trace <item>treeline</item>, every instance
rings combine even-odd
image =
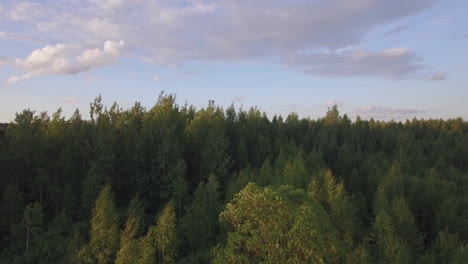
[[[204,108],[176,104],[174,96],[161,94],[152,109],[146,109],[138,103],[126,111],[116,104],[109,107],[103,105],[99,96],[90,105],[90,120],[84,120],[77,110],[69,120],[63,117],[60,109],[51,115],[26,110],[16,115],[15,121],[0,129],[0,216],[0,263],[345,263],[466,263],[468,252],[468,124],[461,119],[394,121],[386,122],[356,118],[354,122],[346,115],[341,116],[336,106],[330,109],[324,117],[316,120],[300,119],[294,112],[284,119],[280,116],[269,118],[257,108],[235,110],[234,106],[224,109],[211,102]]]

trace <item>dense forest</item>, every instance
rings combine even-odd
[[[129,109],[123,109],[116,104],[106,108],[98,96],[90,105],[90,119],[83,119],[78,110],[69,118],[63,117],[61,109],[51,115],[27,110],[17,114],[14,121],[0,129],[0,263],[306,263],[466,263],[468,256],[468,124],[461,119],[439,120],[409,120],[405,122],[364,120],[358,117],[353,121],[346,115],[340,115],[336,106],[329,109],[324,117],[314,120],[292,113],[284,119],[280,116],[269,118],[257,108],[247,110],[231,108],[223,109],[211,101],[202,109],[176,103],[174,95],[161,94],[152,109],[146,109],[137,103]]]

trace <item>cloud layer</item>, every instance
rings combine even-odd
[[[343,105],[345,103],[342,101],[341,101],[330,100],[326,101],[320,104],[320,107],[330,108],[336,105],[339,106]]]
[[[423,76],[424,81],[425,80],[432,81],[446,80],[448,75],[446,72],[439,72],[432,74]]]
[[[392,79],[401,79],[411,77],[425,66],[419,63],[421,59],[415,54],[407,49],[400,48],[384,50],[379,52],[359,51],[355,51],[339,53],[323,53],[299,56],[295,56],[289,60],[289,65],[298,68],[303,72],[328,76],[380,76]]]
[[[28,38],[26,29],[33,28],[35,38],[54,40],[58,43],[89,44],[98,45],[110,40],[115,45],[125,40],[127,54],[161,65],[179,65],[189,61],[232,60],[273,60],[307,73],[328,76],[377,76],[393,79],[409,78],[423,69],[421,58],[409,50],[402,48],[372,51],[348,49],[360,43],[369,31],[378,26],[416,14],[429,8],[436,0],[326,0],[305,1],[301,0],[172,0],[151,0],[145,1],[123,0],[93,0],[81,1],[64,1],[52,0],[41,2],[15,1],[11,0],[0,6],[0,14],[5,22],[19,24],[23,31],[14,34],[15,39]],[[38,67],[27,58],[18,62],[18,66],[32,74],[38,71],[42,73],[76,73],[113,62],[121,52],[103,55],[104,49],[83,53],[72,59],[68,56],[69,44],[52,44],[34,52],[29,57],[49,53],[52,57]],[[5,36],[12,38],[13,34],[0,27]],[[345,47],[348,52],[340,52]],[[91,62],[92,57],[97,63]]]
[[[405,109],[389,108],[373,105],[366,105],[368,106],[363,106],[355,110],[356,114],[365,119],[373,118],[379,120],[405,120],[427,112],[428,111],[416,109]]]
[[[88,100],[84,100],[73,97],[66,97],[59,100],[59,103],[63,105],[66,104],[71,104],[73,105],[85,103],[89,103],[89,101]]]
[[[9,62],[8,58],[0,56],[0,67],[7,64]]]
[[[230,101],[238,103],[240,102],[240,103],[245,101],[245,99],[246,101],[248,97],[244,95],[242,96],[237,96],[231,99],[233,100]]]

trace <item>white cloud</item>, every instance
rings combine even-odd
[[[24,71],[27,73],[25,75],[17,77],[11,77],[9,83],[15,82],[30,78],[34,75],[45,74],[74,74],[90,70],[102,66],[114,63],[120,55],[124,45],[123,41],[118,42],[106,41],[103,46],[103,48],[87,49],[83,50],[79,45],[71,44],[58,44],[52,46],[48,45],[40,49],[35,50],[26,59],[16,59],[15,64]]]
[[[124,43],[123,41],[117,42],[110,41],[106,41],[102,49],[97,48],[83,51],[76,59],[76,65],[71,68],[73,73],[90,70],[90,69],[112,63],[120,56]]]
[[[155,64],[170,66],[183,64],[190,61],[231,60],[264,60],[271,59],[294,66],[313,74],[332,76],[380,76],[399,79],[413,74],[421,69],[417,63],[420,57],[409,51],[403,54],[392,54],[388,51],[352,51],[353,46],[360,43],[370,30],[378,26],[398,21],[403,18],[414,15],[431,7],[436,0],[329,0],[325,1],[283,0],[184,0],[172,1],[154,0],[142,1],[120,0],[102,0],[72,1],[17,2],[12,0],[6,1],[10,19],[24,21],[24,31],[35,27],[39,35],[65,43],[87,43],[91,40],[102,43],[107,40],[125,40],[127,49],[134,57],[143,57]],[[312,56],[303,54],[304,50],[329,50]],[[332,74],[329,67],[343,63],[340,70]],[[345,49],[352,50],[345,54],[336,53],[336,50]],[[375,70],[377,62],[382,63]],[[365,57],[359,59],[359,53]],[[367,74],[364,69],[371,69]],[[295,63],[290,62],[291,57]]]
[[[33,77],[33,74],[29,73],[24,74],[19,76],[13,76],[9,78],[8,78],[6,82],[9,84],[11,84],[22,81],[29,79]]]
[[[154,75],[153,78],[153,80],[157,81],[161,80],[161,77],[157,75]]]
[[[58,44],[54,46],[47,45],[43,48],[35,50],[25,59],[17,59],[15,63],[20,67],[25,70],[29,72],[42,73],[58,73],[65,70],[68,66],[68,59],[66,58],[69,47],[64,44]]]

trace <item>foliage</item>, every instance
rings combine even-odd
[[[104,105],[100,96],[90,104],[90,119],[83,118],[78,110],[69,118],[64,117],[60,108],[52,115],[27,109],[18,113],[14,121],[0,127],[0,263],[203,263],[214,262],[243,263],[269,262],[376,263],[463,263],[467,258],[468,218],[467,202],[468,184],[468,123],[461,119],[388,121],[353,119],[341,114],[335,105],[320,119],[301,118],[295,113],[269,118],[257,108],[237,109],[232,105],[225,110],[211,101],[203,108],[178,104],[175,95],[161,93],[152,107],[147,109],[137,102],[127,110],[115,103],[108,107]]]
[[[233,230],[229,232],[226,246],[219,246],[213,251],[214,259],[213,263],[339,263],[341,252],[337,233],[323,207],[314,199],[308,196],[301,189],[294,189],[290,186],[282,186],[277,189],[268,187],[262,188],[252,183],[245,187],[233,200],[220,215],[220,220],[230,225]]]
[[[119,246],[119,232],[118,228],[119,224],[119,219],[111,193],[110,185],[106,185],[101,191],[96,201],[92,214],[89,243],[81,250],[80,255],[81,260],[85,263],[90,263],[102,264],[113,263]]]

